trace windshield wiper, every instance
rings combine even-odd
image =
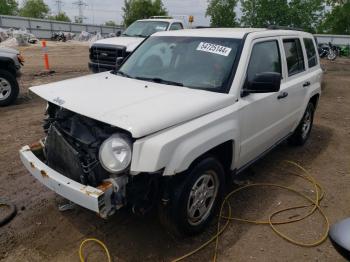
[[[180,86],[184,86],[183,83],[167,80],[160,78],[154,77],[156,78],[140,77],[135,77],[135,79],[147,81],[151,81],[157,83],[165,84],[170,85]]]
[[[116,71],[117,76],[118,75],[122,75],[121,76],[129,78],[133,78],[133,77],[122,71]]]

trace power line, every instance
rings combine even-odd
[[[55,1],[57,8],[57,14],[58,14],[62,13],[62,9],[63,1],[61,0],[55,0]]]
[[[76,18],[77,21],[81,23],[82,23],[85,18],[86,20],[86,18],[83,14],[83,8],[88,6],[84,1],[80,0],[77,1],[72,4],[78,6],[79,14]]]

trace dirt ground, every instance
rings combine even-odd
[[[106,243],[115,261],[169,261],[192,250],[208,239],[215,231],[215,223],[205,232],[197,237],[181,239],[170,236],[159,224],[155,213],[141,219],[124,210],[107,221],[98,218],[95,214],[78,207],[73,210],[61,213],[56,206],[64,200],[47,189],[29,175],[20,162],[18,152],[21,146],[37,141],[44,135],[41,127],[45,103],[41,100],[28,93],[28,87],[87,74],[88,46],[63,43],[58,45],[49,44],[51,67],[57,72],[51,76],[37,76],[43,68],[42,53],[38,46],[22,48],[26,61],[21,82],[22,89],[20,97],[15,105],[0,109],[0,200],[11,200],[17,205],[19,212],[13,221],[0,229],[0,260],[7,261],[79,261],[78,248],[82,240],[88,237],[96,237]],[[239,179],[244,182],[272,182],[300,188],[305,193],[312,196],[312,188],[298,178],[288,175],[289,166],[283,163],[283,160],[291,160],[302,164],[323,186],[326,193],[322,206],[331,224],[350,215],[350,60],[339,59],[334,62],[327,62],[323,65],[326,70],[324,88],[315,119],[315,123],[311,138],[304,147],[291,147],[284,143],[274,150],[244,173]],[[289,243],[276,236],[268,226],[264,226],[232,222],[220,239],[218,261],[345,261],[336,252],[328,240],[318,247],[310,248],[299,247]],[[264,188],[250,190],[242,193],[231,203],[235,216],[258,219],[265,219],[274,210],[300,203],[306,203],[302,199],[284,191]],[[299,240],[311,242],[321,235],[324,225],[321,215],[316,214],[306,220],[298,223],[279,227],[283,231]],[[104,261],[104,255],[98,247],[90,243],[85,250],[89,261]],[[210,261],[213,254],[213,244],[190,258],[186,261]]]

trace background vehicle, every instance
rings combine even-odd
[[[156,18],[152,19],[147,19],[139,20],[130,25],[121,35],[120,37],[109,38],[96,41],[90,48],[90,57],[89,67],[92,72],[96,73],[115,69],[117,58],[125,58],[147,37],[155,32],[164,31],[168,31],[184,29],[184,23],[180,20],[165,18]]]
[[[311,34],[298,31],[284,30],[211,28],[207,29],[183,30],[171,32],[159,32],[151,36],[131,54],[118,70],[31,88],[32,91],[48,101],[47,116],[43,127],[47,135],[44,140],[36,145],[23,147],[20,151],[21,158],[28,171],[42,183],[64,197],[105,217],[110,216],[124,206],[130,205],[135,213],[141,213],[158,206],[162,221],[172,229],[183,234],[195,234],[203,231],[214,216],[234,174],[241,172],[258,159],[286,139],[293,145],[304,145],[311,134],[314,113],[320,96],[322,74],[314,40]]]
[[[19,93],[19,86],[16,78],[20,76],[20,69],[24,62],[23,58],[18,51],[13,49],[7,48],[0,48],[0,106],[5,106],[9,105],[15,101]]]
[[[318,47],[319,56],[322,58],[326,58],[325,57],[329,60],[335,60],[340,54],[340,49],[338,46],[334,45],[333,44],[329,42],[328,44],[319,44]]]

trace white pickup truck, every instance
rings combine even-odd
[[[20,155],[23,163],[32,175],[42,183],[65,198],[106,218],[122,207],[129,206],[135,213],[143,213],[157,206],[165,222],[182,233],[194,234],[202,231],[214,215],[232,176],[240,172],[278,144],[287,139],[291,144],[302,145],[307,141],[311,131],[314,113],[320,96],[322,72],[313,36],[300,31],[257,29],[223,29],[215,28],[159,32],[151,36],[133,52],[118,70],[96,74],[30,88],[33,92],[48,101],[45,124],[46,137],[38,143],[21,148]]]
[[[92,44],[90,48],[90,56],[89,54],[90,61],[88,65],[90,70],[95,73],[106,71],[114,70],[116,65],[117,58],[125,58],[146,38],[155,32],[179,30],[184,29],[184,23],[180,20],[169,18],[152,18],[148,19],[137,20],[132,24],[118,37],[103,39],[97,41]]]

